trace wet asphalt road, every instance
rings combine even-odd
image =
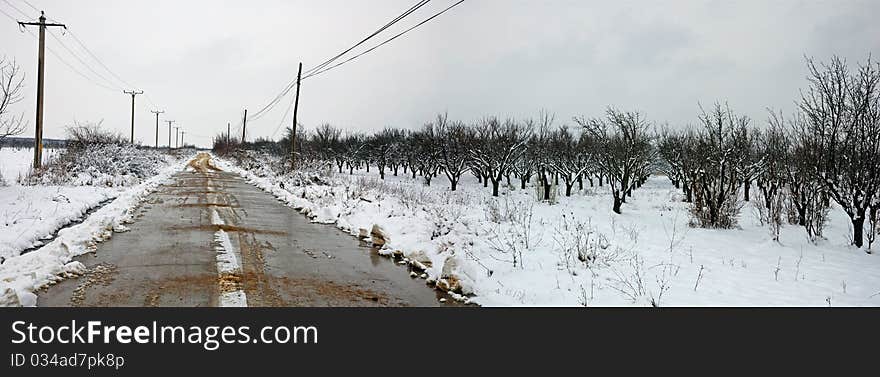
[[[226,295],[244,294],[248,306],[437,306],[443,296],[420,279],[410,278],[408,271],[331,226],[310,223],[303,215],[279,202],[271,195],[248,183],[238,175],[217,170],[203,157],[190,163],[193,169],[175,174],[173,182],[163,186],[145,200],[128,232],[114,234],[111,239],[98,245],[97,252],[76,258],[89,268],[89,273],[78,278],[65,280],[38,294],[38,306],[230,306]],[[219,262],[218,253],[231,253],[233,266]],[[225,247],[221,233],[228,237]]]

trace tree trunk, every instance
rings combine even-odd
[[[744,201],[749,202],[750,200],[750,194],[751,180],[747,179],[746,179],[744,183]]]
[[[572,188],[574,184],[574,182],[566,182],[566,197],[570,197],[572,192]]]
[[[384,168],[380,168],[379,171],[380,177],[383,181],[385,178],[385,173]]]
[[[613,199],[614,197],[613,206],[613,212],[618,213],[616,214],[621,214],[621,208],[622,202],[620,198],[617,193],[614,193]]]
[[[806,226],[806,206],[799,206],[795,205],[796,209],[798,213],[798,221],[800,226]]]
[[[454,179],[456,180],[450,180],[451,184],[451,191],[456,191],[457,187],[458,179]]]
[[[863,247],[863,230],[864,226],[865,216],[864,210],[858,210],[856,218],[852,219],[853,231],[853,245],[859,248]]]
[[[500,179],[497,180],[493,178],[492,181],[492,194],[494,197],[498,197],[499,195],[499,193]]]
[[[579,190],[583,190],[584,189],[583,182],[583,177],[582,175],[578,177]]]
[[[526,176],[522,177],[521,176],[520,182],[521,180],[521,189],[524,190],[526,189],[526,185],[527,185],[529,178]]]

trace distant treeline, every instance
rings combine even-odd
[[[22,148],[32,148],[34,145],[34,138],[12,137],[7,137],[0,140],[0,147],[7,148],[5,147]],[[67,146],[67,140],[61,139],[47,139],[43,138],[43,144],[44,148],[62,148]]]

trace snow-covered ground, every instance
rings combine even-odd
[[[13,184],[17,182],[18,178],[27,175],[31,168],[34,156],[33,148],[15,148],[5,147],[0,149],[0,175],[6,184]],[[42,161],[46,163],[50,161],[58,155],[61,149],[51,148],[44,148],[42,157]]]
[[[772,240],[769,230],[759,225],[751,203],[744,206],[740,218],[740,229],[720,230],[689,228],[688,210],[679,193],[663,176],[652,177],[624,206],[622,216],[611,213],[611,197],[605,188],[587,188],[568,198],[560,195],[558,204],[537,203],[534,189],[506,188],[497,199],[472,176],[463,176],[459,191],[451,192],[442,174],[427,188],[420,178],[387,174],[383,183],[377,173],[333,174],[324,180],[330,184],[297,185],[303,178],[278,177],[269,169],[255,166],[248,172],[222,159],[217,165],[226,170],[235,171],[318,222],[334,224],[353,235],[369,233],[376,224],[390,237],[383,253],[400,253],[411,263],[426,267],[427,279],[442,286],[459,288],[470,302],[493,306],[620,305],[706,306],[880,306],[880,260],[876,254],[870,255],[849,245],[849,221],[837,206],[831,212],[825,240],[812,245],[801,227],[784,226],[779,243]],[[579,260],[578,250],[585,252]]]
[[[8,178],[5,186],[0,186],[0,305],[19,305],[30,306],[35,304],[34,291],[68,275],[82,272],[84,266],[77,262],[70,262],[73,257],[90,251],[97,242],[110,236],[113,231],[123,231],[125,222],[131,218],[133,207],[174,172],[180,170],[184,161],[170,156],[145,158],[141,159],[157,165],[158,174],[146,180],[139,180],[128,175],[106,178],[104,173],[98,173],[94,176],[80,172],[75,178],[75,184],[57,185],[20,185],[17,178],[28,173],[33,150],[1,150],[3,174]],[[137,159],[141,152],[132,151],[127,152]],[[108,186],[108,182],[120,182],[126,184]],[[69,226],[78,220],[83,223]],[[95,211],[83,219],[90,210]]]

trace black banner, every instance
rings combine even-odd
[[[594,309],[390,308],[368,309],[339,308],[217,309],[152,308],[0,309],[0,336],[4,376],[58,373],[81,375],[163,372],[234,373],[261,371],[312,371],[326,373],[345,370],[383,371],[395,374],[417,373],[421,369],[464,371],[464,365],[495,371],[515,371],[524,366],[543,366],[550,369],[579,370],[591,366],[648,367],[673,363],[716,362],[721,364],[767,362],[779,365],[787,355],[814,363],[842,352],[855,361],[872,361],[875,347],[858,347],[878,341],[877,310],[817,309]]]

